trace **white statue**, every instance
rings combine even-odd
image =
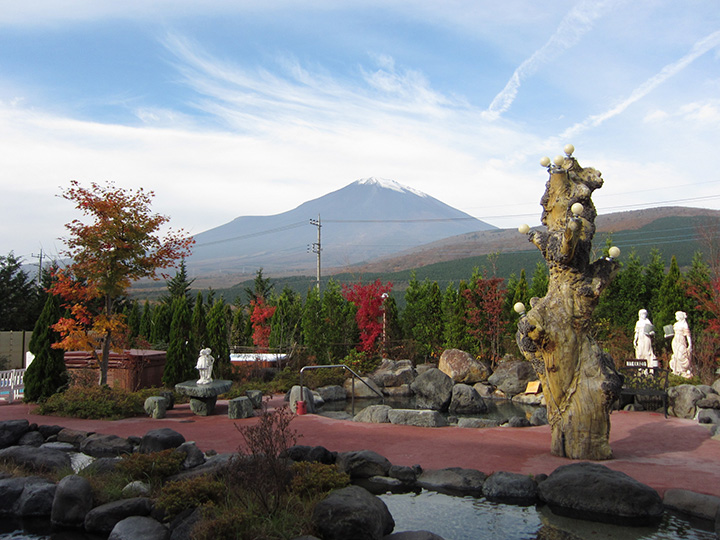
[[[652,347],[652,337],[655,335],[653,323],[647,318],[648,312],[644,309],[640,309],[638,313],[638,320],[636,323],[633,343],[635,350],[635,358],[638,359],[646,360],[648,367],[658,367],[658,362]]]
[[[673,352],[670,362],[670,368],[675,375],[679,375],[686,378],[692,377],[690,363],[692,351],[692,344],[690,331],[686,319],[686,312],[679,311],[675,313],[676,321],[673,326],[674,337],[671,344]]]
[[[211,348],[205,348],[200,351],[199,357],[196,366],[200,374],[200,378],[197,382],[197,384],[209,384],[212,380],[212,370],[214,359],[211,355]]]

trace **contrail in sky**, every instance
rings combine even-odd
[[[625,99],[604,113],[590,116],[585,120],[572,126],[560,135],[560,140],[565,140],[569,137],[573,137],[589,128],[598,126],[605,121],[623,112],[631,105],[644,97],[661,84],[681,71],[699,57],[720,45],[720,29],[695,43],[690,52],[675,62],[667,65],[658,73],[639,86]]]
[[[584,34],[592,29],[594,22],[620,2],[616,0],[610,0],[599,2],[595,0],[586,0],[577,4],[561,21],[555,32],[545,44],[522,63],[515,71],[501,92],[496,95],[485,113],[487,117],[494,120],[510,108],[517,95],[522,80],[533,74],[563,52],[576,44]]]

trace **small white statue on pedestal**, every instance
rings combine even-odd
[[[644,308],[638,311],[638,320],[636,323],[633,343],[635,350],[635,359],[646,360],[648,367],[658,367],[658,362],[656,356],[653,351],[652,344],[652,338],[655,332],[651,321],[647,318],[648,312]]]
[[[200,351],[199,357],[195,368],[199,371],[200,378],[197,382],[197,384],[209,384],[212,380],[212,370],[214,359],[211,355],[211,348],[205,348]]]
[[[673,326],[674,337],[671,344],[673,352],[670,362],[670,368],[674,374],[687,378],[692,378],[691,365],[692,344],[690,331],[686,319],[686,312],[679,311],[675,313],[676,321]]]

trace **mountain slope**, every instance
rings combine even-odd
[[[271,216],[252,216],[240,217],[226,224],[196,235],[193,254],[187,261],[188,269],[195,275],[226,273],[246,274],[255,272],[261,266],[268,272],[279,273],[309,272],[315,268],[316,256],[308,251],[308,247],[317,241],[317,228],[309,220],[321,220],[322,267],[344,267],[463,233],[493,229],[495,228],[428,195],[390,180],[369,178],[356,181],[336,191],[302,204],[291,211]]]

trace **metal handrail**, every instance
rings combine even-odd
[[[307,366],[300,369],[300,393],[301,399],[304,399],[304,388],[302,376],[304,371],[310,369],[333,368],[342,368],[348,371],[353,375],[352,380],[351,405],[352,405],[352,415],[355,416],[355,409],[354,405],[355,397],[354,393],[355,383],[355,379],[356,377],[371,390],[381,398],[384,405],[384,396],[379,392],[373,388],[358,374],[352,369],[346,365],[342,364],[337,365],[329,365]]]

